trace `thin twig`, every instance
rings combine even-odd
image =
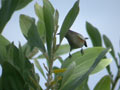
[[[114,90],[118,81],[120,77],[120,72],[119,69],[116,77],[114,81],[112,86],[112,90]]]

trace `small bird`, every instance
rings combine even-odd
[[[82,36],[82,35],[78,33],[71,30],[68,30],[68,31],[65,36],[66,40],[67,39],[70,46],[69,58],[70,57],[71,59],[71,55],[70,52],[74,49],[81,48],[81,54],[84,54],[82,47],[84,46],[87,47],[87,44],[86,39],[89,39]]]

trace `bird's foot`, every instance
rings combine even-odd
[[[73,57],[72,56],[69,52],[69,58]]]
[[[81,51],[80,51],[83,56],[84,54],[84,52],[82,48]]]

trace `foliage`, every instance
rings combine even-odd
[[[89,90],[89,87],[87,83],[90,75],[94,74],[100,71],[110,64],[112,61],[111,59],[105,58],[106,53],[109,52],[111,46],[112,51],[111,54],[117,65],[118,66],[119,66],[117,60],[115,56],[113,47],[109,39],[104,35],[103,37],[107,48],[103,48],[102,45],[102,41],[101,36],[98,30],[89,23],[87,21],[86,26],[87,31],[90,36],[93,43],[94,47],[85,49],[84,51],[84,55],[83,55],[78,51],[74,53],[73,53],[71,58],[67,57],[66,59],[62,60],[62,55],[68,53],[70,48],[68,44],[61,45],[61,43],[63,39],[67,32],[74,22],[79,12],[79,0],[77,0],[66,16],[61,27],[60,28],[60,41],[58,46],[56,43],[56,35],[59,27],[58,23],[59,19],[59,13],[48,0],[42,0],[43,2],[43,6],[40,5],[36,3],[35,6],[35,12],[38,17],[38,19],[37,23],[35,23],[35,19],[32,17],[25,15],[21,14],[19,20],[21,31],[27,41],[25,45],[21,46],[19,43],[19,47],[16,47],[13,42],[11,44],[2,34],[0,34],[0,63],[2,67],[2,75],[0,78],[0,89],[5,90],[43,90],[41,85],[39,84],[41,75],[40,77],[35,71],[34,65],[38,68],[43,77],[46,81],[45,86],[46,84],[46,90]],[[33,0],[29,0],[25,1],[23,0],[2,0],[2,7],[0,10],[0,33],[1,33],[2,33],[3,29],[8,21],[9,21],[12,15],[15,11],[20,9],[26,6],[26,5]],[[95,90],[103,89],[106,85],[107,87],[108,88],[104,90],[108,90],[110,89],[110,85],[112,77],[111,73],[109,73],[111,75],[103,77],[95,87]],[[47,62],[47,66],[41,67],[41,62],[38,61],[38,59],[42,59],[44,58]],[[61,67],[60,68],[52,66],[57,59],[61,63]],[[40,50],[41,54],[34,58],[33,56],[37,54]],[[116,81],[113,81],[113,89],[114,89]],[[34,60],[34,64],[29,61],[32,60],[30,59]],[[110,72],[111,72],[110,69],[106,69]],[[45,69],[47,73],[46,75],[44,69]],[[108,82],[110,83],[105,83]]]
[[[6,0],[1,0],[2,6],[0,10],[0,34],[2,32],[4,27],[10,19],[13,13],[17,10],[21,9],[27,5],[28,3],[32,1],[33,0],[25,0],[27,1],[21,0],[8,0],[10,1]]]
[[[118,59],[116,58],[115,51],[111,42],[107,36],[105,35],[103,35],[103,37],[104,43],[107,48],[110,47],[111,48],[111,52],[110,53],[113,58],[113,59],[115,62],[117,69],[117,74],[118,75],[114,76],[113,75],[111,70],[112,66],[111,68],[109,64],[106,68],[108,72],[108,74],[110,78],[111,82],[110,82],[112,86],[112,88],[111,89],[107,87],[107,86],[106,84],[106,88],[105,90],[109,89],[107,90],[114,90],[117,83],[120,77],[120,73],[119,68],[120,70],[119,66],[120,68],[120,64],[118,64],[118,61],[120,58]],[[86,28],[88,29],[86,29],[88,33],[88,34],[90,37],[93,44],[93,46],[99,45],[97,46],[102,46],[102,41],[101,43],[102,40],[100,32],[97,30],[99,29],[97,29],[88,22],[86,22]],[[100,90],[98,89],[102,90],[101,89],[103,90],[102,87],[100,88],[97,87],[101,87],[99,86],[101,82],[101,85],[103,83],[104,85],[106,81],[102,82],[105,78],[105,77],[104,77],[103,77],[100,82],[99,82],[95,88],[95,90]],[[118,56],[119,58],[119,54],[118,52]],[[113,77],[114,77],[116,78],[114,79]],[[103,87],[105,86],[103,85],[102,85]],[[96,41],[96,45],[95,43]],[[106,75],[106,79],[107,77]],[[96,39],[97,38],[99,39]],[[109,82],[108,83],[109,85]]]

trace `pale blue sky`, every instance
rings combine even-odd
[[[71,28],[71,29],[84,35],[88,37],[85,27],[85,22],[87,21],[91,23],[93,25],[98,28],[101,33],[101,34],[105,34],[110,38],[113,43],[114,47],[117,52],[120,51],[120,43],[119,45],[120,35],[120,0],[80,0],[80,12],[75,22]],[[41,0],[35,0],[31,3],[25,8],[19,11],[16,11],[13,15],[11,19],[8,23],[6,27],[4,29],[3,35],[9,40],[12,42],[13,40],[17,46],[19,42],[20,41],[23,45],[26,41],[22,34],[21,33],[19,25],[19,16],[20,14],[24,14],[28,15],[37,19],[34,12],[34,5],[36,1],[40,3],[41,3]],[[57,8],[60,14],[59,23],[60,26],[62,22],[67,13],[73,5],[76,0],[50,0],[55,7],[56,8]],[[103,76],[107,74],[105,69],[97,74],[90,76],[89,84],[91,89],[92,90],[97,81]],[[116,72],[116,67],[114,66],[114,62],[112,62],[111,67],[112,65],[112,70],[115,75]],[[92,47],[91,42],[92,41],[88,40],[88,47]],[[67,43],[66,39],[65,41],[64,39],[63,43]]]

